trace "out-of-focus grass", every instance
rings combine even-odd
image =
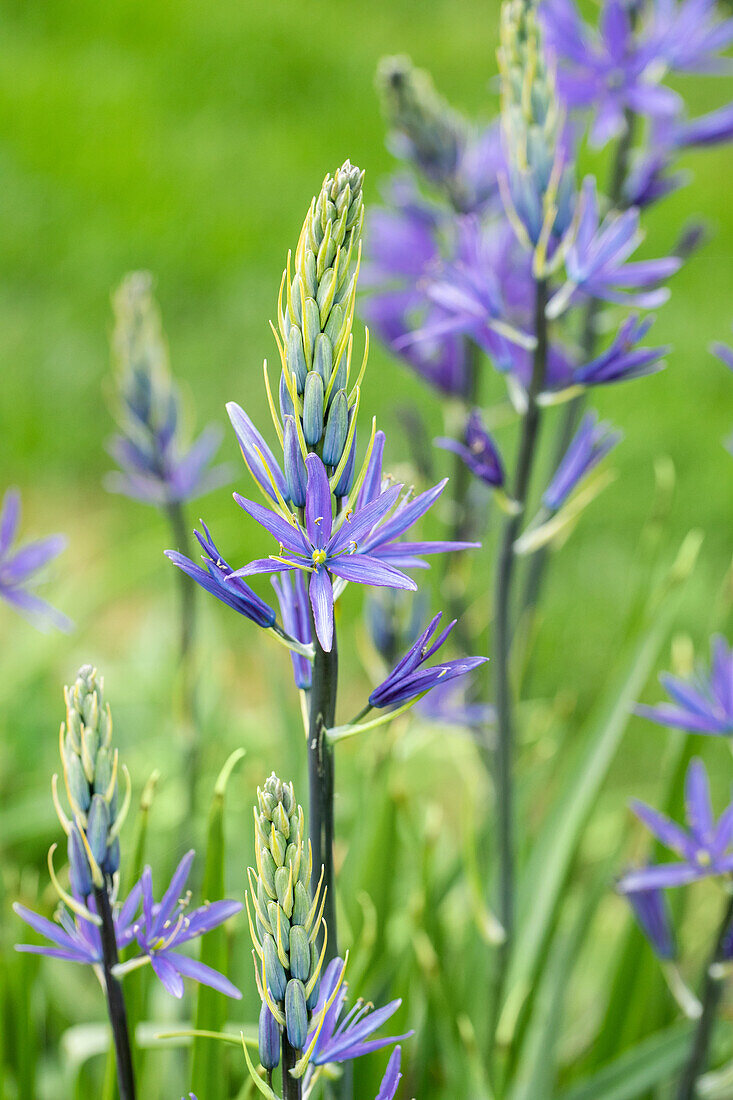
[[[51,595],[79,624],[71,639],[39,635],[1,607],[0,702],[0,835],[11,855],[5,888],[13,894],[16,866],[42,862],[44,847],[57,832],[46,787],[55,759],[62,684],[85,659],[105,670],[119,741],[139,789],[153,765],[172,774],[176,765],[170,708],[175,627],[169,616],[175,580],[161,554],[170,536],[154,512],[103,493],[104,441],[111,428],[102,388],[108,369],[109,291],[130,267],[154,270],[176,374],[186,383],[192,420],[225,422],[224,401],[238,399],[263,426],[268,418],[261,383],[261,359],[275,355],[266,320],[273,315],[283,261],[323,175],[348,157],[367,169],[366,201],[377,201],[379,180],[391,168],[372,82],[377,59],[384,53],[406,51],[432,71],[441,90],[467,114],[488,118],[495,109],[497,2],[390,0],[364,6],[339,2],[138,0],[102,5],[86,0],[6,1],[0,57],[0,256],[0,487],[17,482],[24,493],[26,532],[66,531],[71,539]],[[680,622],[701,650],[722,616],[720,594],[730,549],[730,461],[720,443],[731,427],[731,377],[707,350],[710,340],[727,338],[733,313],[731,262],[733,211],[724,182],[731,170],[728,152],[714,150],[689,158],[696,182],[663,204],[649,219],[648,256],[665,254],[687,218],[700,211],[713,239],[673,281],[673,300],[660,311],[653,338],[672,347],[666,373],[598,394],[598,409],[626,431],[613,460],[619,474],[552,564],[530,681],[533,696],[564,698],[585,712],[600,693],[640,577],[637,539],[654,503],[654,459],[669,455],[676,471],[675,493],[663,536],[670,557],[691,526],[705,532],[702,554]],[[250,753],[232,787],[230,835],[249,838],[249,791],[273,766],[295,776],[303,764],[285,653],[273,660],[255,628],[202,598],[206,733],[202,794],[232,747],[244,742]],[[401,799],[436,802],[448,812],[464,789],[472,752],[431,734],[401,745],[395,767]],[[386,429],[398,427],[400,405],[418,402],[432,431],[441,425],[440,402],[383,350],[374,346],[364,393],[364,417],[376,411]],[[640,722],[627,742],[602,809],[619,829],[626,791],[652,795],[662,741]],[[264,542],[223,490],[193,507],[210,521],[227,555],[238,564]],[[372,741],[340,752],[339,815],[352,822],[351,782],[363,788],[388,736],[375,732]],[[162,784],[151,832],[157,854],[170,865],[178,854],[179,788],[174,780]],[[359,597],[350,591],[344,601],[342,669],[355,668]],[[712,80],[680,84],[694,113],[717,105],[721,91]],[[527,749],[543,776],[557,747],[550,735]],[[243,890],[244,841],[230,850],[230,889]],[[402,431],[391,432],[390,463],[408,456]],[[357,673],[344,688],[350,703],[359,703],[366,680]],[[51,996],[61,1017],[74,1008],[58,981]],[[238,981],[248,981],[246,937],[240,928]],[[482,568],[474,568],[477,621],[482,614]],[[221,454],[238,461],[231,432]],[[252,989],[243,1015],[253,1019]],[[485,394],[500,392],[493,378]],[[283,713],[274,699],[290,699]]]

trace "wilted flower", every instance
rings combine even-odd
[[[238,578],[231,579],[233,571],[226,561],[219,554],[206,524],[202,521],[203,533],[196,530],[194,534],[204,552],[203,557],[206,568],[199,566],[183,555],[176,551],[169,550],[164,552],[168,559],[212,595],[261,627],[270,628],[275,625],[276,613],[245,582]]]
[[[500,487],[504,485],[505,473],[500,454],[490,435],[484,426],[479,410],[474,409],[467,419],[464,431],[463,441],[442,437],[435,440],[437,446],[455,453],[461,457],[473,475],[491,486]]]
[[[669,298],[669,289],[657,285],[678,270],[681,261],[676,257],[645,261],[627,262],[644,237],[639,228],[639,211],[635,207],[620,213],[613,211],[600,221],[595,178],[587,176],[583,184],[577,232],[568,247],[565,264],[569,281],[557,291],[548,305],[547,317],[557,317],[565,308],[576,290],[587,296],[647,308],[659,306]]]
[[[591,361],[581,366],[573,373],[572,382],[585,386],[605,384],[638,378],[662,370],[662,357],[670,351],[667,346],[649,347],[636,347],[644,338],[653,322],[652,316],[640,319],[638,315],[631,315],[622,324],[608,348]]]
[[[730,874],[733,870],[733,802],[729,805],[716,822],[712,808],[707,774],[702,761],[695,759],[688,766],[685,785],[685,808],[688,830],[674,822],[665,815],[636,800],[631,803],[633,811],[663,845],[678,855],[681,862],[656,865],[629,872],[620,881],[619,888],[624,894],[688,884],[707,877]]]
[[[207,468],[220,443],[221,434],[218,426],[209,426],[189,448],[183,445],[180,421],[180,400],[177,386],[171,377],[158,309],[152,293],[152,278],[148,272],[134,272],[125,278],[114,296],[116,324],[113,336],[113,348],[117,362],[117,385],[119,434],[110,440],[109,451],[123,471],[110,474],[106,480],[107,488],[146,503],[163,506],[194,498],[226,482],[229,476],[229,467]]]
[[[67,541],[63,535],[56,535],[33,542],[15,550],[11,549],[20,521],[21,505],[19,491],[10,488],[5,493],[0,511],[0,598],[23,613],[32,616],[38,616],[39,622],[47,620],[60,629],[68,631],[73,625],[69,619],[27,588],[34,581],[34,576],[63,551]]]
[[[316,1039],[315,1027],[308,1040],[316,1040],[310,1062],[315,1066],[349,1061],[403,1040],[411,1035],[411,1031],[400,1036],[375,1039],[370,1037],[401,1007],[401,999],[395,999],[380,1009],[359,999],[347,1013],[343,1016],[349,985],[343,982],[345,962],[337,957],[330,962],[323,973],[318,1003],[313,1015],[317,1021],[320,1013],[325,1013],[322,1025]]]
[[[241,999],[241,992],[223,975],[200,961],[192,959],[179,951],[183,945],[217,927],[243,908],[240,902],[229,900],[214,901],[189,912],[190,893],[183,893],[195,854],[192,849],[181,860],[159,904],[155,902],[152,887],[152,873],[150,867],[146,867],[141,878],[142,916],[134,922],[131,930],[144,956],[148,958],[154,972],[169,993],[178,998],[182,997],[184,989],[183,978],[187,977],[233,998]],[[120,974],[130,967],[130,963],[122,963],[115,969]]]
[[[669,910],[663,890],[657,889],[649,889],[625,893],[639,925],[659,958],[665,960],[671,960],[677,957],[677,947],[671,922]]]
[[[610,425],[604,422],[598,423],[597,413],[591,412],[584,417],[576,434],[571,442],[542,498],[542,502],[549,511],[557,511],[580,482],[622,438],[622,433],[611,430]]]
[[[455,625],[456,620],[450,623],[436,639],[431,641],[443,616],[438,613],[385,680],[369,696],[369,706],[380,708],[398,705],[423,694],[437,685],[467,674],[489,659],[485,657],[471,657],[448,661],[426,668],[422,667],[444,643]]]
[[[689,680],[666,673],[660,676],[660,682],[672,700],[672,704],[664,703],[653,706],[636,706],[636,713],[662,725],[681,729],[694,733],[722,736],[733,736],[733,650],[722,636],[715,636],[711,643],[711,669],[707,675],[700,669]]]

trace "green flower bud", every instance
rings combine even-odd
[[[287,364],[289,370],[295,377],[297,392],[302,393],[305,385],[307,368],[303,346],[302,330],[293,324],[288,335],[287,350]]]
[[[333,368],[333,348],[329,337],[324,333],[320,333],[316,339],[314,351],[313,370],[318,373],[323,382],[324,388],[328,386]]]
[[[280,1032],[276,1021],[265,1002],[263,1002],[260,1010],[258,1036],[260,1061],[265,1070],[272,1071],[279,1065],[280,1055]]]
[[[341,459],[348,432],[348,402],[345,390],[341,389],[335,395],[329,411],[324,436],[322,457],[325,465],[336,467]]]
[[[107,803],[101,795],[95,794],[92,799],[91,805],[88,816],[86,834],[90,850],[94,859],[100,868],[105,861],[109,828],[109,811]]]
[[[307,982],[310,976],[311,966],[311,952],[307,934],[302,926],[296,925],[291,928],[289,949],[290,967],[291,974],[302,982]]]
[[[304,397],[303,420],[303,431],[306,443],[310,446],[314,446],[320,441],[323,430],[324,385],[320,375],[314,371],[310,371],[306,378]]]
[[[266,935],[262,943],[262,947],[264,954],[264,968],[268,988],[275,1000],[280,1001],[284,999],[288,979],[279,958],[275,942],[272,936]]]
[[[303,1050],[307,1039],[309,1015],[306,1002],[305,988],[302,982],[296,979],[292,979],[288,982],[285,994],[285,1008],[286,1028],[289,1042],[295,1050]]]

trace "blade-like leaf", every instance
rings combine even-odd
[[[238,749],[228,758],[216,782],[209,814],[206,858],[203,889],[203,896],[212,901],[225,896],[224,872],[224,827],[223,823],[224,799],[227,783],[233,769],[244,755],[244,750]],[[191,1064],[191,1090],[198,1096],[224,1096],[224,1067],[221,1052],[216,1045],[201,1035],[193,1038]],[[226,1003],[221,994],[201,983],[198,988],[195,1022],[195,1030],[222,1033],[226,1020]],[[220,925],[201,938],[201,962],[221,972],[227,971],[227,950],[225,929]]]
[[[560,1095],[557,1100],[636,1100],[657,1084],[670,1078],[681,1066],[688,1053],[688,1042],[693,1025],[686,1021],[664,1030],[639,1044],[587,1080],[579,1083]]]
[[[684,570],[679,556],[662,586],[662,599],[656,590],[648,602],[645,628],[627,649],[616,675],[612,676],[596,714],[579,737],[574,751],[569,753],[569,764],[554,808],[550,813],[534,846],[520,882],[518,928],[511,959],[507,986],[508,994],[499,1025],[499,1040],[507,1045],[514,1040],[516,1024],[525,1001],[535,987],[545,955],[546,942],[556,919],[557,908],[583,833],[599,792],[625,732],[632,707],[651,671],[681,598],[681,582],[687,578],[694,563],[694,557],[684,559]]]

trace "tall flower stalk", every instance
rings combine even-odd
[[[186,556],[190,555],[189,527],[185,511],[186,502],[224,482],[229,475],[226,466],[209,468],[220,441],[220,429],[210,424],[190,446],[185,444],[182,430],[180,393],[170,371],[168,352],[154,295],[152,278],[148,272],[134,272],[125,277],[113,297],[115,324],[112,339],[116,389],[115,410],[120,432],[111,439],[108,449],[120,468],[106,476],[107,489],[159,507],[166,515],[176,547]],[[196,608],[194,583],[182,572],[180,579],[179,636],[180,727],[185,753],[184,767],[188,794],[187,820],[195,807],[198,742],[196,710],[195,658]]]

